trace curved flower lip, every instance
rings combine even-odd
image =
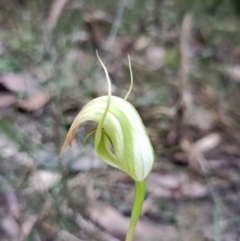
[[[84,122],[89,120],[98,123],[95,136],[95,149],[99,157],[108,164],[125,172],[135,180],[140,181],[144,180],[151,170],[154,160],[154,154],[152,146],[142,121],[136,109],[126,99],[130,93],[132,88],[133,80],[131,68],[130,57],[129,58],[129,63],[131,79],[131,83],[130,88],[125,98],[125,99],[111,95],[111,82],[107,70],[97,53],[97,56],[104,70],[107,80],[109,88],[108,92],[108,96],[104,96],[94,99],[84,106],[73,122],[67,135],[61,151],[60,157],[67,145],[70,145],[76,134],[78,127]]]
[[[119,97],[112,96],[108,112],[103,124],[103,130],[100,144],[95,141],[95,148],[100,158],[110,165],[120,169],[136,180],[143,180],[148,175],[152,168],[154,157],[152,146],[141,119],[135,108],[127,101]],[[103,96],[95,99],[86,104],[75,119],[68,133],[61,152],[61,156],[66,146],[70,145],[76,134],[78,127],[84,122],[90,120],[99,123],[105,110],[108,99],[108,96]],[[109,147],[111,144],[113,151]]]

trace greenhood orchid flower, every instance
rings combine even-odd
[[[67,135],[61,151],[61,155],[66,147],[70,145],[75,136],[78,129],[81,124],[86,121],[93,121],[98,123],[95,136],[94,146],[99,157],[108,164],[123,171],[135,180],[136,184],[135,199],[129,228],[126,241],[130,241],[132,240],[135,227],[140,216],[145,193],[145,179],[152,169],[154,158],[154,154],[152,146],[141,119],[135,108],[126,100],[132,89],[133,81],[130,59],[129,57],[129,63],[131,79],[131,85],[125,99],[111,95],[111,82],[107,70],[97,53],[97,56],[105,72],[109,88],[108,95],[94,99],[84,106],[73,122]]]

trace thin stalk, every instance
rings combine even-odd
[[[133,206],[130,223],[128,229],[126,239],[125,241],[132,241],[133,239],[135,229],[138,221],[141,214],[142,206],[144,201],[145,193],[145,180],[141,181],[135,181],[135,194]]]

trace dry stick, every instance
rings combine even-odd
[[[42,35],[44,46],[44,51],[48,53],[51,53],[52,57],[54,57],[55,61],[57,60],[58,56],[57,51],[51,46],[52,32],[52,31],[56,26],[60,16],[65,6],[69,0],[53,0],[48,16],[46,20],[46,27],[43,28],[43,35]]]
[[[187,140],[188,140],[188,138],[185,121],[186,117],[186,112],[190,109],[192,108],[192,97],[190,89],[189,75],[190,69],[190,40],[191,36],[192,20],[192,16],[189,14],[185,14],[182,24],[181,31],[180,39],[180,43],[181,63],[179,73],[179,81],[178,85],[180,100],[180,104],[177,115],[178,113],[177,130],[177,136],[178,136],[181,143]]]
[[[190,71],[191,64],[190,59],[190,43],[192,23],[192,18],[191,14],[186,14],[183,21],[181,31],[180,41],[181,61],[181,66],[179,74],[180,80],[180,86],[181,101],[181,105],[183,109],[181,122],[182,132],[182,140],[188,140],[187,136],[187,132],[184,128],[185,124],[186,111],[192,108],[193,103],[192,99],[192,95],[190,89],[190,84],[188,76]],[[220,216],[220,212],[222,204],[220,199],[215,191],[210,184],[206,176],[206,171],[205,167],[202,162],[197,163],[204,176],[213,198],[215,204],[216,210],[217,215]],[[220,230],[219,223],[217,223],[215,229],[216,240],[220,240]]]
[[[64,7],[69,0],[54,0],[51,6],[51,7],[47,21],[47,27],[51,32],[54,29],[62,12],[64,8]]]
[[[193,106],[193,99],[191,91],[191,86],[189,78],[189,74],[191,66],[190,45],[191,36],[192,22],[192,15],[188,13],[184,17],[181,29],[180,44],[181,60],[181,64],[179,72],[179,76],[180,82],[179,80],[180,101],[181,101],[179,113],[180,121],[180,125],[178,129],[180,132],[179,134],[182,148],[188,153],[190,166],[196,171],[204,172],[205,170],[204,166],[207,165],[201,160],[205,160],[202,158],[192,158],[195,157],[191,154],[198,154],[199,157],[201,157],[202,153],[194,153],[193,150],[195,146],[189,138],[188,133],[186,126],[186,113],[192,110]]]
[[[180,72],[179,70],[180,86],[181,100],[182,104],[186,109],[191,108],[192,104],[192,96],[190,90],[190,84],[188,76],[190,71],[191,64],[190,53],[190,43],[191,35],[192,21],[192,17],[190,14],[186,14],[184,17],[181,29],[180,42],[181,61]]]

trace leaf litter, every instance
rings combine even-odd
[[[7,202],[19,205],[18,211],[10,211],[9,207],[0,205],[6,215],[1,217],[3,233],[1,238],[11,237],[15,240],[20,230],[24,231],[22,239],[35,234],[36,240],[54,237],[60,240],[123,240],[129,220],[130,211],[130,201],[133,195],[133,185],[130,179],[114,170],[101,165],[91,149],[86,150],[89,154],[81,152],[82,146],[78,144],[82,141],[81,130],[78,137],[78,142],[73,143],[73,155],[67,154],[63,161],[58,160],[59,148],[56,143],[63,137],[68,127],[68,119],[94,95],[100,95],[106,91],[103,80],[94,65],[94,48],[99,48],[106,59],[110,59],[109,67],[116,94],[125,92],[129,85],[125,62],[121,60],[130,52],[133,61],[135,85],[131,99],[136,103],[154,143],[157,154],[153,172],[147,180],[147,193],[144,210],[136,234],[136,240],[206,240],[214,240],[214,217],[217,205],[215,195],[222,202],[220,206],[219,222],[222,240],[235,240],[237,229],[234,224],[225,220],[237,218],[238,213],[239,171],[239,134],[237,109],[231,103],[239,103],[238,87],[239,77],[238,60],[228,61],[227,66],[222,56],[229,57],[224,50],[225,45],[219,47],[211,33],[211,25],[201,28],[205,21],[197,23],[194,14],[189,23],[189,17],[185,18],[180,36],[181,23],[175,22],[175,28],[169,23],[175,19],[171,4],[163,4],[162,28],[157,36],[153,25],[154,19],[153,6],[146,5],[144,19],[139,18],[130,28],[135,34],[128,34],[127,30],[120,29],[116,36],[112,50],[106,44],[112,24],[115,11],[96,10],[91,6],[88,10],[82,9],[87,3],[74,3],[66,1],[56,0],[46,8],[49,12],[35,18],[33,24],[44,16],[52,37],[44,40],[48,48],[44,56],[56,70],[46,75],[39,61],[33,68],[30,63],[23,72],[16,73],[10,70],[0,75],[0,102],[1,114],[0,121],[1,127],[0,140],[1,176],[7,178],[15,197]],[[70,19],[74,30],[64,38],[59,32],[72,10],[81,12],[81,17]],[[41,216],[41,211],[50,196],[54,205]],[[155,93],[156,87],[169,90],[165,99]],[[3,39],[4,52],[0,52],[4,59],[11,46]],[[54,104],[57,114],[54,122],[51,107],[48,103]],[[178,56],[180,52],[182,76],[178,70]],[[84,95],[86,86],[95,92]],[[205,66],[201,59],[211,58],[210,62]],[[195,31],[206,35],[202,41]],[[3,193],[0,197],[1,204],[8,194]],[[228,41],[229,36],[222,36],[223,43]],[[217,58],[219,64],[209,67]],[[70,215],[62,211],[64,204]],[[134,8],[131,2],[125,11]],[[30,75],[37,70],[37,78]],[[173,14],[170,18],[166,15],[169,11]],[[200,41],[204,46],[198,51]],[[216,93],[208,92],[212,87]],[[29,145],[28,138],[35,144]],[[1,111],[11,108],[11,112]],[[25,220],[19,222],[18,216]],[[62,108],[66,110],[63,117]],[[181,100],[186,101],[183,107]],[[69,38],[72,46],[68,45]],[[211,47],[217,48],[212,52]]]

